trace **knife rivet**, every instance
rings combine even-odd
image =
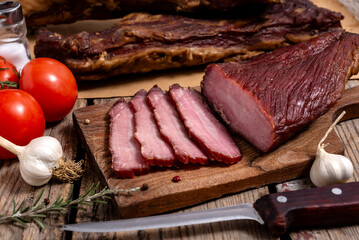
[[[333,194],[337,195],[341,195],[342,194],[342,190],[339,188],[334,188],[331,190]]]
[[[287,202],[287,198],[284,196],[278,196],[277,199],[278,202],[282,203],[286,203]]]

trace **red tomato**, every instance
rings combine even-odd
[[[29,94],[21,90],[10,89],[0,91],[0,136],[18,145],[23,146],[27,145],[32,139],[43,136],[45,128],[45,120],[43,112],[39,103]],[[0,146],[0,159],[7,159],[17,157]]]
[[[20,89],[30,93],[40,104],[44,113],[46,121],[51,122],[61,120],[72,110],[78,95],[77,83],[71,71],[63,64],[56,60],[49,58],[37,58],[27,63],[22,70],[20,81]]]
[[[0,56],[0,80],[1,84],[0,89],[13,89],[17,88],[19,81],[19,74],[15,66],[10,62],[4,58],[5,57]]]

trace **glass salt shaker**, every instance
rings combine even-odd
[[[0,3],[0,56],[4,57],[15,65],[20,73],[20,71],[26,63],[30,61],[31,57],[29,49],[29,42],[26,36],[27,31],[26,26],[25,20],[22,13],[22,8],[20,2],[14,1],[6,1]]]

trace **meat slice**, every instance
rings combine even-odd
[[[339,32],[331,32],[317,38],[252,58],[251,60],[233,63],[213,64],[208,66],[201,85],[204,96],[212,106],[222,117],[234,131],[240,134],[258,149],[265,152],[269,151],[285,141],[328,110],[341,96],[344,89],[346,80],[353,74],[358,73],[359,63],[359,35],[355,34]]]
[[[110,128],[110,132],[109,147],[112,154],[112,168],[115,174],[120,178],[132,178],[136,175],[141,175],[146,173],[150,170],[149,166],[142,157],[139,143],[135,140],[134,135],[134,126],[133,113],[128,102],[126,102],[121,99],[115,103],[111,110],[109,114],[111,119]]]
[[[179,161],[186,164],[190,162],[193,163],[208,164],[208,158],[194,142],[189,138],[188,133],[182,121],[181,120],[175,107],[172,103],[167,92],[163,92],[159,87],[153,87],[149,92],[147,97],[149,103],[153,110],[154,116],[157,122],[157,124],[162,135],[171,145],[173,148],[176,156]]]
[[[192,18],[178,15],[167,15],[161,14],[153,15],[146,13],[132,13],[120,19],[113,27],[96,32],[82,32],[66,36],[43,29],[38,32],[34,52],[36,57],[48,57],[56,59],[67,65],[74,74],[77,80],[97,80],[122,74],[137,73],[142,73],[151,71],[200,65],[236,56],[240,59],[247,58],[264,51],[272,50],[317,36],[329,30],[341,29],[340,21],[344,17],[339,13],[317,7],[308,0],[290,0],[283,3],[270,4],[264,8],[255,8],[247,12],[247,16],[236,15],[236,19],[229,19],[225,20]]]
[[[220,123],[213,114],[206,103],[204,101],[202,97],[197,91],[188,88],[184,88],[177,84],[170,86],[169,95],[174,102],[181,117],[192,139],[198,143],[203,151],[213,160],[220,161],[229,164],[237,163],[242,157],[240,151],[225,126]]]
[[[141,153],[146,162],[151,165],[166,166],[170,166],[174,165],[175,161],[175,156],[172,147],[166,142],[165,142],[160,133],[152,112],[147,103],[147,93],[145,90],[141,90],[137,92],[130,102],[134,112],[135,131],[134,135],[137,140],[141,146]]]

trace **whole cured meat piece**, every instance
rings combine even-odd
[[[149,172],[150,168],[149,166],[142,157],[139,143],[135,140],[134,135],[134,126],[133,113],[128,102],[126,102],[121,99],[115,103],[110,112],[110,116],[111,120],[110,128],[109,147],[112,154],[112,168],[115,174],[120,178],[132,178],[136,175],[141,175]]]
[[[188,133],[179,116],[175,107],[172,103],[167,92],[163,92],[159,87],[153,87],[148,93],[148,101],[152,109],[160,131],[163,137],[170,143],[174,150],[176,156],[179,161],[186,164],[190,162],[195,163],[208,164],[208,158],[194,142],[189,138]]]
[[[212,14],[216,12],[229,11],[237,10],[245,4],[252,3],[266,3],[281,2],[281,0],[215,0],[211,1],[189,0],[116,0],[112,1],[104,0],[78,0],[74,1],[70,0],[20,0],[26,20],[27,26],[40,26],[48,24],[58,24],[69,23],[85,19],[107,19],[120,17],[129,12],[141,12],[145,11],[166,12],[193,12],[202,13],[211,12]]]
[[[66,36],[43,29],[38,32],[34,52],[36,57],[48,57],[56,59],[68,66],[78,81],[85,80],[97,80],[123,74],[147,72],[151,71],[200,65],[226,58],[247,58],[264,51],[272,50],[317,36],[329,30],[341,29],[340,21],[344,17],[339,13],[317,7],[308,0],[290,0],[280,4],[270,4],[263,9],[259,9],[248,18],[225,20],[192,18],[176,15],[153,15],[145,13],[132,13],[122,18],[111,28],[92,33],[84,32]]]
[[[359,35],[355,34],[339,32],[331,32],[314,39],[252,58],[251,60],[234,63],[213,64],[208,66],[201,85],[204,96],[212,106],[222,117],[224,121],[228,123],[232,130],[240,134],[258,149],[265,152],[271,150],[288,139],[323,114],[340,98],[345,86],[346,80],[352,75],[357,73],[359,68]]]
[[[147,103],[147,93],[145,90],[141,90],[137,92],[130,102],[131,105],[134,111],[135,131],[134,135],[137,140],[141,146],[141,153],[143,157],[149,165],[166,166],[170,166],[174,165],[175,161],[175,156],[172,147],[166,142],[165,142],[160,133],[152,112]]]
[[[192,139],[198,143],[203,151],[213,160],[220,161],[229,164],[237,163],[242,157],[242,156],[238,147],[235,143],[225,126],[220,123],[213,114],[206,103],[204,101],[201,95],[196,91],[192,89],[182,87],[177,84],[170,86],[169,93],[176,106],[179,113]]]

